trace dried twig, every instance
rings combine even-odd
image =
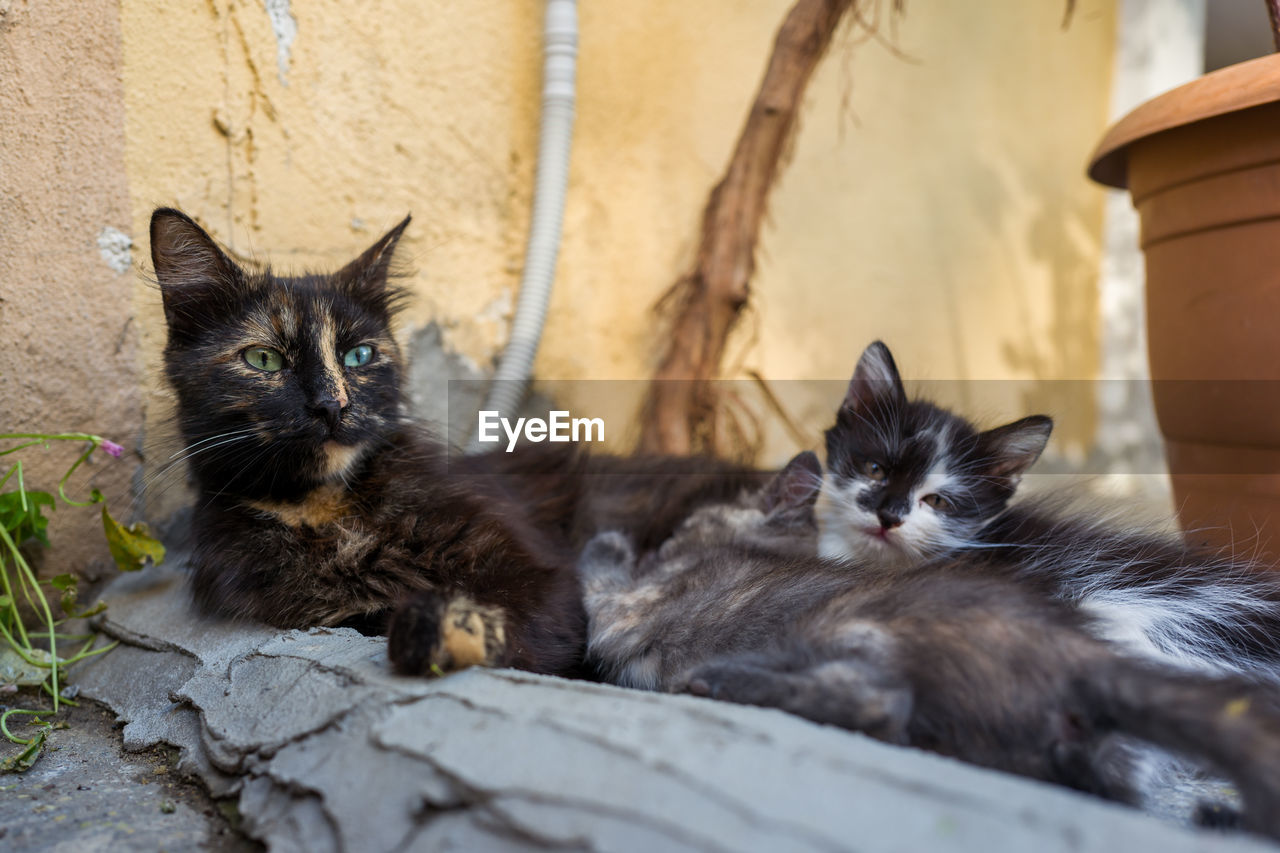
[[[761,391],[768,406],[772,409],[787,431],[795,446],[799,448],[808,448],[812,442],[813,436],[805,432],[797,423],[787,410],[768,382],[758,371],[749,370],[748,374]]]
[[[717,401],[710,381],[717,377],[725,343],[747,301],[758,238],[767,200],[789,143],[807,82],[826,51],[845,13],[861,0],[798,0],[788,13],[777,34],[769,64],[725,174],[712,191],[703,212],[699,250],[693,270],[680,278],[659,304],[676,308],[669,343],[648,391],[639,448],[646,452],[683,454],[718,450]],[[901,10],[901,0],[893,0],[894,11]]]

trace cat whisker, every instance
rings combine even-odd
[[[193,457],[215,449],[245,441],[253,437],[254,430],[248,429],[234,434],[226,433],[215,437],[223,440],[198,449],[193,449],[196,444],[175,453],[167,463],[145,480],[140,492],[144,494],[164,477],[181,469],[181,463],[185,462]]]
[[[249,427],[238,430],[234,430],[213,435],[195,442],[180,449],[172,454],[168,459],[173,459],[202,445],[215,440],[237,435],[250,433],[255,431],[255,427]]]
[[[207,508],[215,500],[220,497],[234,484],[241,474],[265,457],[273,449],[271,444],[263,444],[251,458],[238,468],[236,474],[230,477],[217,492],[211,495],[208,501],[203,505]],[[275,475],[278,471],[279,467],[273,466],[273,484]]]

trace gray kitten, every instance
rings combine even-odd
[[[1127,802],[1135,802],[1128,751],[1118,746],[1115,733],[1129,735],[1202,761],[1235,780],[1244,798],[1246,826],[1280,838],[1280,699],[1272,689],[1236,676],[1207,676],[1124,655],[1089,633],[1085,615],[970,558],[961,572],[951,559],[909,567],[831,561],[816,557],[817,530],[812,507],[822,480],[817,458],[808,452],[795,458],[766,488],[737,501],[698,508],[662,547],[637,559],[626,537],[607,531],[590,540],[579,561],[589,622],[588,658],[602,676],[621,685],[693,694],[782,709],[813,720]]]

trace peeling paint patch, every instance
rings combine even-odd
[[[97,244],[102,258],[112,270],[119,274],[127,273],[132,265],[131,249],[133,245],[133,241],[128,235],[113,227],[107,226],[102,229],[97,238]]]
[[[499,295],[484,306],[476,316],[476,320],[497,324],[502,327],[510,321],[514,314],[514,293],[512,288],[504,287]]]
[[[296,20],[291,13],[290,0],[263,0],[277,43],[277,59],[279,79],[282,85],[288,86],[286,76],[289,68],[291,47],[298,34],[298,28]]]

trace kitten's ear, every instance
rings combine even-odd
[[[204,230],[185,214],[170,208],[158,208],[152,215],[150,227],[151,254],[156,276],[161,289],[166,319],[172,332],[180,335],[194,331],[211,308],[210,303],[223,299],[243,281],[243,272]]]
[[[1043,415],[1034,415],[979,434],[979,448],[986,462],[984,473],[994,477],[1007,478],[1015,484],[1040,456],[1046,445],[1053,427],[1052,419]]]
[[[811,451],[804,451],[793,458],[774,478],[765,489],[763,495],[763,510],[767,513],[783,510],[808,509],[816,501],[821,487],[823,474],[821,465],[816,455]]]
[[[847,390],[842,408],[854,411],[868,409],[887,396],[895,403],[905,403],[906,396],[904,387],[894,360],[887,346],[882,341],[875,341],[866,348],[860,357]]]
[[[388,286],[394,250],[402,234],[411,221],[411,216],[407,216],[356,259],[343,268],[337,275],[339,283],[358,299],[372,304],[389,313],[394,311],[401,295],[398,289]]]

